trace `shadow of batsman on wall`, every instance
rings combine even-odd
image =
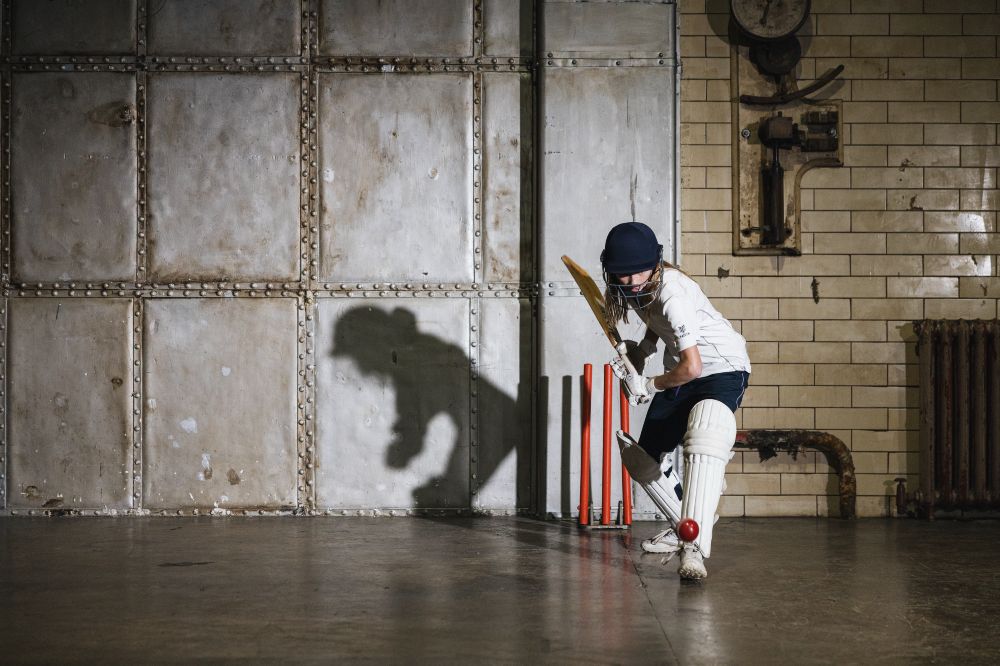
[[[527,506],[528,443],[527,428],[519,414],[518,402],[481,376],[476,383],[481,414],[489,413],[491,422],[504,424],[504,430],[483,438],[481,429],[472,433],[479,446],[470,453],[470,358],[462,347],[419,330],[414,313],[401,307],[389,311],[374,307],[361,306],[347,311],[338,320],[334,337],[333,357],[349,357],[363,375],[384,377],[393,383],[397,417],[393,427],[393,438],[386,448],[386,465],[393,469],[405,469],[424,449],[429,423],[441,413],[450,418],[456,434],[444,471],[427,480],[413,492],[414,508],[428,509],[478,506],[471,491],[480,489],[492,478],[505,458],[517,448],[516,507]],[[470,478],[470,459],[477,458],[476,479]],[[508,498],[505,506],[484,508],[513,508]],[[507,489],[505,495],[513,499],[513,489]]]

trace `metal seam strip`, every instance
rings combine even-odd
[[[137,284],[143,283],[147,276],[147,207],[146,203],[147,177],[146,124],[147,74],[139,70],[136,74],[136,125],[137,171],[137,231],[136,254],[136,280]]]
[[[8,288],[15,290],[32,291],[38,290],[45,291],[56,289],[118,290],[133,291],[138,289],[175,290],[223,290],[237,292],[254,290],[279,291],[293,291],[307,288],[325,292],[382,291],[419,292],[483,290],[487,291],[530,290],[539,285],[529,282],[446,282],[402,283],[390,282],[344,281],[302,284],[298,281],[290,282],[252,282],[201,280],[185,280],[177,282],[134,282],[78,281],[62,282],[40,281],[9,282]],[[573,285],[573,281],[557,281],[544,284]]]
[[[7,286],[12,273],[11,255],[11,148],[11,72],[5,67],[0,95],[0,132],[4,149],[0,155],[0,178],[2,182],[0,209],[2,216],[0,223],[0,258],[2,262],[3,300],[3,308],[0,312],[0,401],[0,509],[6,509],[7,505],[8,458],[7,433],[8,396],[7,359],[9,292]],[[4,53],[10,53],[11,17],[10,2],[4,2],[2,7],[4,36],[2,48]]]
[[[144,58],[147,52],[147,32],[148,0],[137,0],[136,13],[136,55],[140,60]]]
[[[11,71],[18,72],[46,72],[50,71],[57,72],[133,72],[141,69],[141,65],[135,62],[127,64],[19,64],[16,63],[9,65]]]
[[[300,193],[299,254],[299,279],[302,284],[308,280],[311,254],[310,249],[310,215],[312,211],[310,204],[310,196],[314,189],[314,169],[315,163],[312,153],[309,148],[310,115],[312,111],[310,103],[310,78],[308,73],[302,73],[300,77],[300,110],[299,114],[300,148],[300,184],[299,189]]]
[[[11,198],[11,120],[12,98],[12,74],[8,71],[4,73],[0,95],[0,130],[4,148],[0,158],[0,167],[2,182],[2,202],[0,202],[0,211],[2,211],[2,221],[0,221],[0,231],[2,235],[0,251],[0,262],[2,262],[2,275],[5,283],[12,278],[12,232],[11,217],[12,213]]]
[[[306,198],[303,211],[306,215],[303,237],[308,245],[304,254],[308,256],[308,262],[303,267],[300,279],[303,285],[309,284],[316,279],[319,272],[319,245],[318,222],[319,209],[318,160],[318,79],[316,75],[312,57],[318,49],[318,0],[304,0],[304,6],[308,7],[303,48],[308,64],[303,82],[305,98],[302,103],[305,113],[302,124],[303,142],[303,150],[308,159],[308,179],[304,181],[302,191]]]
[[[484,187],[483,156],[482,117],[484,110],[484,85],[482,73],[475,73],[473,77],[473,184],[473,204],[472,208],[474,217],[473,228],[474,232],[473,247],[474,288],[478,289],[483,277],[483,255],[482,242],[483,224],[482,220]]]
[[[470,305],[469,348],[470,370],[470,424],[469,471],[470,507],[475,508],[478,499],[479,481],[478,471],[480,452],[479,448],[481,433],[479,426],[479,398],[478,381],[480,369],[479,357],[480,353],[480,300],[473,298]]]
[[[5,57],[12,53],[12,44],[11,40],[12,32],[12,1],[8,0],[4,0],[0,5],[0,13],[2,13],[2,17],[0,17],[0,21],[2,21],[3,39],[0,45],[0,55]]]
[[[96,298],[112,296],[125,297],[139,297],[148,296],[158,298],[210,297],[245,298],[295,297],[304,291],[295,285],[288,289],[277,289],[258,287],[220,288],[207,284],[203,287],[185,288],[162,288],[158,286],[136,284],[123,289],[107,283],[100,285],[88,283],[82,287],[76,283],[68,283],[62,286],[56,283],[45,288],[37,288],[31,285],[23,285],[20,289],[15,285],[5,285],[5,296],[22,297],[51,297]]]
[[[533,66],[529,63],[521,64],[482,64],[478,63],[462,64],[428,65],[395,64],[391,63],[362,65],[358,64],[348,64],[326,65],[319,63],[313,66],[314,71],[334,73],[341,72],[383,74],[429,73],[442,72],[527,72]]]
[[[485,34],[485,30],[483,12],[483,0],[474,0],[473,7],[473,54],[475,58],[482,57],[484,50]]]
[[[314,498],[315,490],[313,475],[314,466],[308,434],[311,430],[313,418],[312,409],[313,400],[307,386],[307,374],[312,352],[312,300],[308,293],[297,298],[297,396],[296,400],[297,410],[297,473],[298,477],[296,510],[301,512],[312,511],[315,506]]]
[[[623,68],[634,67],[674,67],[676,63],[673,58],[585,58],[563,57],[547,57],[543,62],[546,67],[576,67],[580,68],[597,67]]]
[[[303,244],[300,284],[303,289],[317,276],[319,256],[318,233],[318,153],[317,149],[318,83],[312,67],[312,57],[316,52],[318,43],[317,16],[318,0],[303,0],[303,40],[301,45],[307,66],[302,75],[302,116],[301,131],[304,171],[301,190],[303,195],[301,236]],[[302,431],[299,435],[299,445],[305,471],[306,493],[299,496],[299,509],[315,515],[317,503],[315,436],[315,363],[314,358],[316,305],[313,293],[307,289],[299,300],[299,310],[307,344],[299,352],[301,390],[300,396],[304,403]]]
[[[3,306],[0,310],[0,509],[5,509],[7,505],[7,470],[8,466],[7,459],[7,398],[9,393],[7,380],[8,326],[8,317],[9,299],[5,297],[3,301]]]
[[[318,8],[319,0],[303,0],[303,23],[304,37],[302,43],[302,54],[305,61],[311,64],[318,52],[318,26],[319,22],[318,13]]]
[[[315,300],[311,297],[311,293],[307,291],[304,301],[305,330],[307,343],[303,363],[303,378],[305,386],[306,418],[304,435],[305,439],[305,461],[307,472],[307,477],[306,481],[309,488],[307,495],[308,507],[310,514],[314,514],[317,504],[316,463],[315,430],[316,426],[315,411],[315,398],[316,394],[315,379]]]
[[[132,388],[133,406],[131,439],[132,463],[130,507],[136,511],[143,511],[143,467],[144,451],[143,412],[144,408],[143,371],[144,366],[143,345],[143,322],[144,302],[142,298],[136,298],[131,301],[132,321],[133,360],[132,367]]]
[[[478,288],[478,284],[482,277],[482,209],[483,192],[482,147],[483,75],[479,72],[472,74],[473,88],[473,105],[472,109],[473,121],[473,206],[473,265],[474,287]],[[479,441],[480,437],[478,400],[480,305],[479,297],[473,297],[470,303],[469,346],[470,372],[469,475],[470,506],[474,508],[477,503],[479,486],[478,462],[480,457]],[[481,23],[481,3],[477,0],[476,5],[477,24]],[[476,40],[476,48],[481,50],[481,42],[477,35]]]

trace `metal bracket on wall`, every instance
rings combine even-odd
[[[733,45],[730,53],[731,79],[733,83],[732,110],[733,255],[799,255],[811,249],[803,243],[801,224],[802,211],[814,207],[811,190],[804,196],[802,190],[802,179],[811,169],[843,166],[843,117],[841,99],[790,98],[778,104],[761,105],[760,101],[772,94],[772,83],[752,65],[748,47]],[[741,104],[741,97],[751,103]]]

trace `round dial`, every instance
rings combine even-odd
[[[738,25],[751,36],[764,40],[778,39],[795,33],[803,24],[808,15],[810,7],[810,0],[731,0],[731,7],[733,16]]]

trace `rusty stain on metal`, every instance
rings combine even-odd
[[[753,449],[758,451],[761,461],[768,460],[780,452],[790,453],[794,456],[806,449],[812,449],[823,453],[839,477],[839,506],[841,518],[850,519],[856,517],[856,484],[855,469],[850,450],[842,440],[827,432],[808,430],[776,430],[757,429],[753,430],[738,431],[736,447]]]

